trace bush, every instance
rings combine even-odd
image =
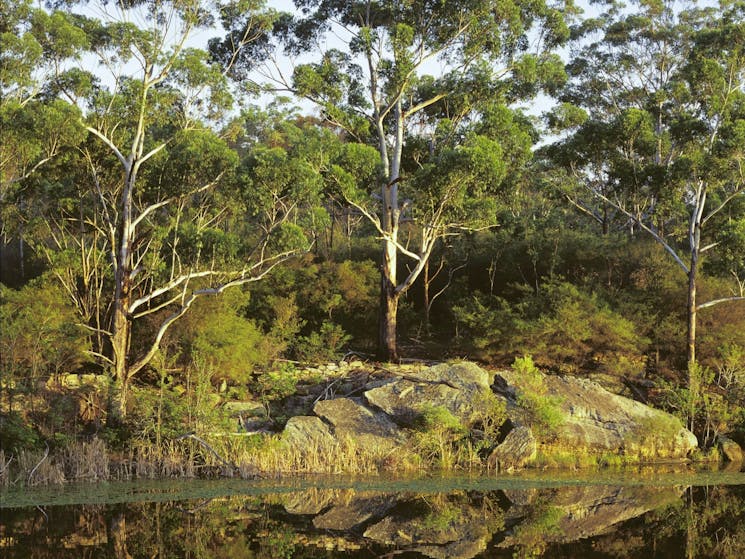
[[[23,449],[30,449],[38,447],[39,443],[38,433],[28,424],[24,421],[22,416],[16,412],[11,412],[7,413],[0,413],[0,449],[7,452],[17,452]]]
[[[517,393],[517,403],[527,413],[527,420],[534,432],[539,435],[548,436],[565,421],[565,416],[560,407],[562,401],[556,396],[547,395],[542,373],[538,369],[529,355],[516,359],[512,366],[513,370],[520,375],[521,380],[519,382],[520,387]]]
[[[491,361],[504,362],[515,358],[518,351],[532,354],[541,367],[561,373],[596,372],[623,375],[644,370],[644,355],[648,341],[639,335],[634,324],[601,302],[597,295],[584,293],[577,287],[565,282],[553,281],[545,283],[539,292],[517,288],[518,301],[511,305],[503,298],[476,293],[464,303],[453,307],[455,317],[478,357]]]
[[[426,461],[438,461],[442,469],[451,469],[455,462],[456,446],[467,434],[468,430],[462,425],[461,421],[446,408],[442,406],[435,406],[425,403],[419,411],[419,416],[415,423],[415,438],[417,451],[421,454]]]
[[[312,363],[312,362],[327,361],[334,360],[340,353],[344,345],[350,341],[351,337],[344,330],[341,326],[325,320],[318,331],[313,331],[307,336],[300,336],[296,343],[295,355],[301,361]]]

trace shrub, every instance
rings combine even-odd
[[[625,375],[634,370],[641,371],[644,367],[644,354],[649,341],[638,334],[634,324],[602,302],[596,294],[589,294],[566,282],[551,281],[546,283],[537,292],[519,285],[514,289],[516,301],[512,303],[501,297],[476,293],[451,309],[458,325],[469,341],[469,348],[480,358],[492,361],[505,361],[513,359],[518,352],[529,352],[542,367],[562,373],[576,373],[580,371],[593,371]]]
[[[459,419],[452,414],[448,409],[442,406],[434,406],[430,404],[425,404],[419,410],[419,416],[415,423],[415,438],[417,451],[422,455],[426,461],[438,461],[441,468],[450,469],[455,464],[456,445],[466,436],[468,432]]]
[[[561,399],[555,396],[547,395],[542,373],[538,369],[529,355],[516,359],[512,366],[513,370],[520,375],[519,388],[517,395],[517,403],[526,413],[528,422],[535,433],[539,435],[548,436],[565,421],[565,416],[560,407]]]
[[[38,446],[39,442],[38,433],[28,424],[24,421],[22,416],[16,412],[11,412],[7,413],[0,413],[0,448],[5,451],[16,452],[22,449],[30,449]]]

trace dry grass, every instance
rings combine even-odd
[[[228,461],[232,463],[242,475],[259,473],[275,475],[306,473],[325,474],[371,474],[387,471],[404,472],[422,470],[422,460],[417,454],[400,448],[392,449],[387,446],[362,445],[352,438],[348,437],[325,443],[314,441],[302,447],[289,445],[278,435],[256,437],[221,437],[214,441],[214,449]]]

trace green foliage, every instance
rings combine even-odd
[[[271,402],[284,398],[294,393],[300,375],[292,363],[280,363],[277,367],[257,374],[252,385],[253,390],[257,392],[269,416],[270,409],[269,406]]]
[[[76,369],[88,360],[86,352],[89,346],[86,331],[77,324],[78,316],[60,287],[47,276],[42,276],[16,291],[0,285],[0,322],[3,326],[0,330],[0,376],[17,380],[31,381],[43,376]]]
[[[518,543],[517,550],[512,556],[516,559],[541,558],[545,553],[548,543],[547,535],[557,535],[561,534],[560,522],[565,515],[562,508],[541,503],[534,503],[531,509],[529,517],[516,527],[514,537]]]
[[[498,443],[500,429],[507,418],[506,401],[498,397],[490,390],[483,390],[476,394],[471,402],[472,412],[468,420],[468,426],[473,438],[475,438],[475,444],[477,451],[490,452]]]
[[[258,319],[273,338],[284,343],[285,356],[306,360],[333,358],[352,339],[358,348],[374,344],[378,281],[378,273],[372,261],[317,262],[309,255],[296,263],[283,267],[254,290],[249,307],[250,314]]]
[[[453,466],[459,442],[466,436],[468,432],[459,419],[452,414],[447,408],[424,403],[418,410],[418,415],[415,428],[415,442],[417,451],[428,461],[437,460],[443,469],[449,469]]]
[[[200,299],[195,304],[192,312],[175,326],[171,334],[172,343],[177,343],[185,349],[184,357],[187,363],[201,362],[212,371],[212,382],[225,380],[235,384],[245,383],[250,379],[255,367],[267,365],[281,350],[272,337],[268,337],[253,321],[245,318],[242,311],[248,299],[245,293],[236,289],[217,297]]]
[[[28,423],[19,412],[4,412],[0,414],[0,448],[6,452],[17,452],[23,449],[29,449],[39,446],[39,435]]]
[[[643,354],[647,341],[639,335],[634,324],[601,302],[597,295],[589,295],[568,282],[551,281],[546,283],[537,293],[521,290],[520,300],[511,305],[502,297],[477,293],[452,308],[457,322],[464,327],[474,348],[479,350],[480,357],[503,361],[520,352],[531,353],[542,367],[565,373],[576,373],[598,371],[622,375],[643,370]]]
[[[558,397],[546,394],[546,388],[544,384],[543,375],[534,364],[531,356],[525,356],[521,358],[516,358],[512,366],[513,370],[520,375],[519,388],[517,395],[517,404],[526,412],[528,422],[536,434],[540,436],[549,437],[567,419],[560,407],[561,401]]]
[[[343,329],[340,325],[334,323],[329,321],[324,321],[321,325],[320,330],[311,332],[309,335],[299,337],[295,346],[295,354],[301,361],[313,363],[314,362],[332,360],[338,356],[344,346],[352,338]]]

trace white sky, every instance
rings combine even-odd
[[[200,30],[192,35],[189,41],[189,45],[198,48],[206,48],[208,40],[213,37],[220,37],[222,29],[212,29]],[[551,99],[545,96],[541,96],[521,106],[531,114],[539,115],[550,108],[553,103]],[[293,64],[299,61],[291,60],[279,53],[277,60],[278,68],[289,78],[292,74]],[[279,11],[295,12],[292,0],[267,0],[267,5]],[[98,2],[94,1],[81,11],[95,17],[101,17],[105,15],[94,7]],[[439,63],[433,61],[423,68],[425,73],[437,74],[440,69]],[[323,47],[328,48],[337,47],[342,44],[342,40],[335,40],[333,36],[330,36]],[[100,76],[104,84],[113,85],[113,78],[101,68]],[[297,102],[303,112],[311,113],[316,110],[310,103]],[[266,95],[260,100],[248,100],[252,102],[262,104],[269,103],[273,97]],[[588,0],[579,0],[580,5],[584,6],[588,11],[595,10],[589,7]],[[266,78],[257,73],[255,80],[260,83],[267,82]],[[87,59],[82,63],[90,68],[92,64],[97,64],[92,60]],[[300,62],[314,59],[315,55],[311,54],[304,57]]]

